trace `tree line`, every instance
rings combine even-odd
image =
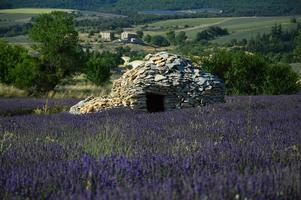
[[[301,14],[301,2],[298,0],[268,0],[264,1],[252,0],[226,0],[176,0],[172,1],[168,0],[64,0],[66,1],[58,0],[1,0],[0,4],[2,8],[29,7],[41,7],[64,8],[69,8],[87,10],[103,10],[118,13],[127,13],[136,12],[144,10],[178,10],[189,9],[212,8],[223,10],[223,15],[242,16],[252,16],[256,15],[260,16],[267,15],[286,15]]]
[[[259,53],[265,55],[276,61],[289,62],[287,63],[297,62],[296,57],[293,51],[297,44],[297,38],[301,29],[301,23],[296,24],[296,28],[291,30],[284,30],[281,24],[275,24],[271,29],[270,33],[259,34],[255,37],[248,40],[244,39],[239,41],[235,40],[236,39],[232,40],[228,46],[233,47],[237,46],[244,50]]]

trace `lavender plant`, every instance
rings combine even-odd
[[[11,142],[12,146],[6,153],[0,155],[0,199],[165,199],[301,199],[301,95],[286,96],[227,97],[227,104],[210,105],[205,107],[150,114],[124,109],[115,109],[96,114],[75,116],[65,113],[50,115],[33,115],[6,117],[0,117],[0,133],[10,132],[14,134],[14,138]]]

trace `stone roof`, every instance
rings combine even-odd
[[[215,76],[205,72],[199,67],[193,65],[191,61],[181,56],[164,52],[159,52],[161,53],[147,55],[142,63],[134,69],[128,71],[120,78],[114,82],[110,95],[106,97],[90,97],[74,106],[70,110],[71,113],[76,114],[82,114],[101,111],[105,109],[117,107],[129,107],[133,109],[137,109],[147,111],[150,103],[148,99],[149,95],[161,95],[164,99],[164,110],[170,110],[175,109],[201,106],[212,103],[224,102],[225,87],[222,81]]]

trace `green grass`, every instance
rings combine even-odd
[[[62,9],[46,8],[18,8],[16,9],[2,9],[0,10],[0,14],[42,14],[49,13],[54,11],[71,12],[74,10],[66,9]]]
[[[196,37],[197,33],[208,28],[210,26],[216,25],[223,28],[227,28],[230,33],[230,35],[218,38],[212,42],[214,42],[222,44],[230,41],[234,39],[240,40],[244,38],[249,39],[256,36],[259,33],[266,33],[270,31],[272,26],[276,23],[282,25],[284,29],[291,29],[296,27],[296,24],[290,22],[291,16],[283,16],[279,17],[235,17],[213,18],[194,18],[171,20],[165,20],[153,23],[147,25],[152,26],[162,27],[162,30],[156,31],[145,31],[145,34],[156,35],[165,35],[168,29],[174,28],[177,32],[181,31],[185,31],[190,40]],[[186,25],[190,26],[186,28],[175,29],[175,27],[180,26],[184,26]],[[301,23],[301,16],[296,16],[297,21]]]
[[[198,26],[204,24],[210,24],[219,22],[223,20],[223,18],[189,18],[185,19],[175,19],[162,21],[156,22],[152,24],[149,25],[152,26],[160,26],[164,28],[167,28],[175,26],[186,26],[184,25],[191,26]]]

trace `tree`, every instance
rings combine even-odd
[[[157,35],[153,36],[151,40],[151,44],[161,47],[165,47],[170,45],[169,41],[164,37],[160,35]]]
[[[175,31],[170,31],[166,33],[167,40],[171,43],[169,44],[174,44],[172,45],[176,44],[176,36]]]
[[[301,31],[300,29],[297,37],[296,40],[296,46],[294,50],[294,55],[295,53],[296,58],[300,63],[301,61]]]
[[[227,72],[225,73],[225,77],[226,83],[229,87],[229,92],[235,94],[235,93],[240,94],[248,94],[257,95],[262,93],[262,87],[266,73],[267,65],[268,65],[264,57],[254,54],[248,54],[244,52],[237,52],[233,54],[232,59],[231,66]]]
[[[102,54],[96,53],[92,53],[94,54],[90,55],[89,59],[86,65],[85,71],[87,78],[87,79],[91,81],[97,85],[102,85],[109,81],[111,74],[111,69],[114,67],[118,66],[122,61],[122,60],[119,54],[115,54],[108,52],[103,52]]]
[[[217,75],[225,81],[226,86],[228,94],[254,94],[262,94],[262,88],[266,72],[267,63],[264,57],[257,55],[248,54],[240,51],[236,52],[224,51],[219,51],[214,54],[208,58],[204,60],[203,65],[205,70]]]
[[[298,87],[297,82],[299,78],[297,74],[293,71],[290,65],[286,64],[271,64],[273,65],[269,65],[267,72],[267,73],[263,87],[264,91],[265,94],[272,95],[286,94],[290,94],[294,93],[298,91]]]
[[[27,51],[23,48],[19,46],[13,46],[9,44],[5,41],[0,39],[0,82],[7,84],[12,84],[14,79],[13,78],[11,73],[14,69],[18,63],[22,61],[24,53],[25,54],[27,54]]]
[[[18,63],[14,69],[12,70],[11,75],[13,78],[13,85],[21,89],[24,89],[31,93],[31,94],[35,92],[35,88],[37,84],[35,81],[39,81],[36,77],[40,67],[41,67],[38,58],[33,58],[27,55],[26,55],[22,61]]]
[[[230,52],[225,50],[220,50],[222,51],[217,51],[216,53],[205,59],[204,58],[203,64],[203,68],[207,71],[212,73],[223,79],[225,79],[225,73],[230,69],[232,65],[233,53]]]
[[[153,38],[149,35],[147,35],[144,37],[144,41],[147,43],[150,43],[152,39]]]
[[[80,70],[84,60],[83,53],[79,45],[78,34],[75,29],[72,16],[70,14],[62,12],[53,12],[49,14],[42,14],[37,19],[29,33],[30,38],[39,43],[34,47],[40,55],[40,62],[42,66],[38,68],[39,70],[36,74],[38,79],[36,88],[38,92],[47,92],[53,90],[56,85],[64,78]]]
[[[182,44],[186,41],[187,37],[185,32],[183,31],[182,31],[178,33],[175,39],[176,40],[176,44]]]
[[[196,41],[209,40],[213,39],[214,37],[206,30],[203,31],[198,33],[197,32]]]
[[[139,31],[136,32],[137,36],[141,39],[143,38],[144,32],[139,30]]]

